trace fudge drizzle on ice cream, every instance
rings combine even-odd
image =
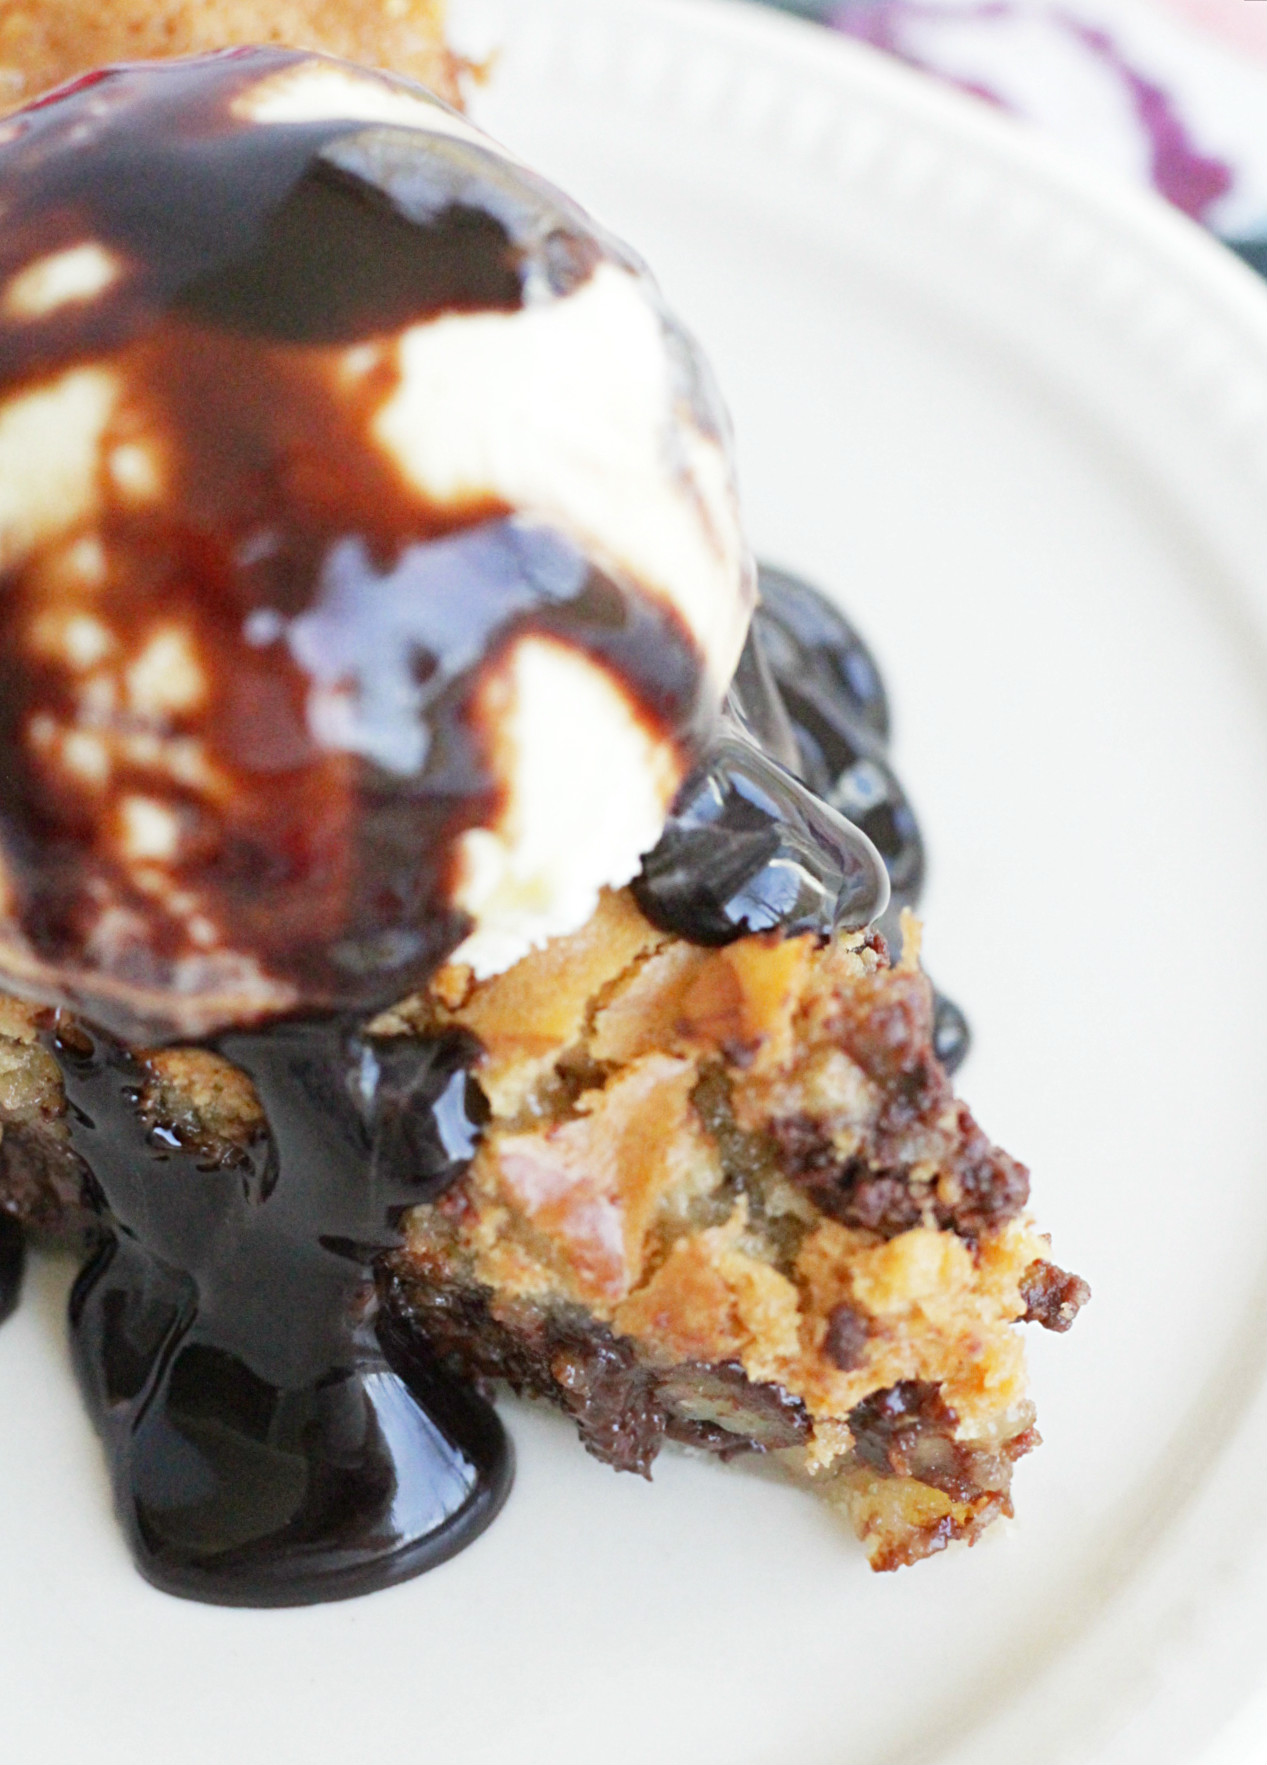
[[[470,933],[473,965],[492,971],[587,916],[600,885],[628,880],[702,740],[741,643],[751,594],[722,429],[705,370],[663,312],[648,277],[573,206],[416,88],[310,57],[265,50],[105,72],[19,115],[0,130],[6,209],[0,256],[0,564],[5,569],[2,967],[53,1003],[80,996],[95,1019],[124,1035],[191,1034],[296,1009],[371,1007],[409,989]],[[625,817],[577,814],[550,774],[569,745],[577,791],[608,775]]]
[[[170,1590],[237,1604],[289,1603],[362,1591],[414,1573],[471,1540],[509,1488],[509,1451],[493,1413],[375,1314],[371,1266],[404,1209],[459,1175],[480,1131],[480,1106],[459,1046],[375,1040],[363,1023],[456,954],[486,974],[587,917],[599,888],[639,877],[639,899],[660,922],[707,943],[776,925],[825,931],[870,923],[889,899],[884,865],[868,838],[793,775],[817,785],[803,710],[789,724],[757,646],[749,645],[717,726],[752,607],[752,572],[737,524],[724,419],[705,368],[636,261],[573,205],[416,87],[316,57],[259,50],[92,75],[0,126],[0,571],[0,670],[0,978],[58,1012],[49,1034],[65,1072],[71,1133],[108,1229],[71,1305],[81,1377],[112,1458],[118,1504],[142,1570]],[[144,1047],[198,1040],[252,1084],[268,1128],[214,1161],[147,1114]]]

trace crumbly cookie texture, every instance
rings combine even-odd
[[[406,1248],[386,1262],[385,1294],[461,1369],[551,1400],[574,1417],[587,1448],[613,1465],[645,1473],[666,1436],[720,1453],[770,1451],[849,1515],[876,1569],[895,1569],[1009,1513],[1012,1463],[1037,1443],[1017,1322],[1067,1329],[1089,1290],[1048,1261],[1049,1243],[1027,1219],[1028,1173],[990,1143],[952,1090],[931,1049],[932,992],[917,966],[918,928],[909,924],[904,964],[892,968],[879,938],[750,937],[721,950],[700,949],[654,930],[627,894],[611,894],[587,926],[484,984],[453,968],[380,1027],[468,1030],[483,1048],[474,1072],[492,1111],[477,1157],[461,1184],[410,1215]]]
[[[48,1017],[46,1010],[0,994],[0,1209],[17,1217],[32,1233],[57,1244],[83,1245],[100,1229],[89,1203],[84,1167],[70,1147],[65,1117],[66,1107],[59,1065],[40,1037]]]
[[[213,51],[237,44],[273,44],[312,49],[411,77],[455,104],[460,102],[457,60],[448,52],[443,35],[443,0],[108,0],[0,0],[0,110],[11,108],[90,69],[121,61],[165,58]]]
[[[92,1203],[88,1173],[69,1143],[66,1100],[59,1065],[48,1044],[54,1030],[71,1043],[81,1033],[71,1017],[0,994],[0,1210],[15,1216],[37,1238],[51,1245],[79,1248],[100,1235],[100,1219]],[[141,1054],[144,1083],[137,1104],[149,1121],[215,1160],[233,1158],[264,1130],[264,1116],[250,1080],[218,1055],[201,1048],[171,1048]]]
[[[406,1216],[404,1246],[381,1263],[381,1301],[458,1370],[551,1401],[572,1417],[588,1450],[615,1467],[647,1474],[666,1437],[722,1456],[766,1452],[848,1515],[878,1570],[914,1562],[1010,1513],[1012,1464],[1038,1443],[1017,1323],[1067,1330],[1089,1290],[1050,1261],[1048,1242],[1027,1219],[1028,1173],[987,1139],[951,1088],[931,1049],[931,989],[917,966],[918,928],[908,921],[903,965],[892,967],[880,938],[753,937],[714,951],[657,932],[626,892],[605,895],[589,924],[484,983],[454,965],[371,1027],[381,1036],[463,1031],[479,1046],[473,1071],[490,1116],[472,1166],[441,1199]],[[0,1205],[43,1234],[90,1235],[84,1170],[67,1144],[59,1069],[40,1038],[50,1015],[0,997]],[[205,1049],[170,1049],[139,1056],[146,1079],[138,1105],[159,1126],[214,1160],[235,1158],[264,1124],[250,1081]]]

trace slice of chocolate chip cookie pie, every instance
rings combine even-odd
[[[461,1120],[483,1124],[475,1157],[459,1181],[403,1220],[404,1245],[380,1267],[388,1329],[421,1334],[456,1371],[549,1400],[572,1418],[588,1451],[617,1468],[647,1474],[666,1438],[727,1457],[769,1453],[849,1517],[878,1570],[909,1564],[1009,1513],[1012,1465],[1038,1443],[1017,1323],[1066,1330],[1089,1290],[1050,1262],[1048,1243],[1027,1218],[1028,1172],[990,1142],[953,1090],[932,1048],[932,990],[917,965],[918,929],[908,917],[903,961],[894,967],[877,935],[750,937],[710,950],[656,930],[626,892],[605,895],[590,923],[483,984],[454,967],[373,1027],[385,1039],[462,1035],[473,1052]],[[89,1226],[65,1132],[58,1070],[37,1039],[37,1013],[10,1002],[1,1025],[2,1204],[34,1226]],[[144,1106],[158,1128],[216,1158],[231,1158],[262,1126],[249,1084],[211,1053],[168,1051],[150,1057]]]
[[[390,548],[380,532],[390,479],[369,472],[355,518],[329,515],[340,472],[276,470],[322,542],[299,525],[296,556],[320,561],[320,580],[298,592],[278,564],[279,606],[252,608],[198,674],[202,625],[155,625],[157,649],[126,665],[127,644],[145,622],[122,598],[114,627],[97,618],[108,548],[68,512],[65,550],[40,556],[23,588],[38,612],[11,637],[7,802],[14,876],[55,823],[39,804],[53,770],[74,803],[63,845],[46,851],[51,907],[27,877],[31,924],[16,929],[64,946],[62,967],[26,960],[11,939],[5,982],[54,1003],[43,1007],[0,995],[0,1319],[22,1276],[22,1235],[98,1246],[73,1310],[82,1324],[85,1296],[99,1295],[81,1359],[100,1372],[95,1407],[117,1445],[121,1510],[147,1478],[132,1474],[153,1416],[192,1431],[175,1457],[153,1448],[165,1478],[193,1438],[224,1482],[221,1581],[208,1580],[201,1483],[188,1503],[199,1581],[144,1564],[151,1577],[183,1594],[258,1604],[344,1596],[443,1558],[414,1555],[378,1578],[332,1587],[346,1553],[343,1497],[303,1511],[337,1572],[298,1591],[267,1581],[303,1528],[284,1516],[246,1567],[233,1556],[258,1517],[242,1463],[283,1465],[321,1495],[355,1429],[332,1422],[321,1456],[311,1447],[311,1418],[335,1387],[331,1368],[362,1377],[370,1335],[424,1408],[433,1371],[545,1398],[574,1420],[586,1449],[615,1468],[648,1474],[665,1440],[723,1457],[760,1453],[841,1508],[878,1570],[930,1555],[1009,1511],[1013,1464],[1036,1444],[1034,1409],[1026,1391],[1021,1321],[1066,1330],[1088,1294],[1027,1218],[1028,1172],[991,1142],[953,1094],[947,1069],[966,1046],[966,1026],[919,969],[923,849],[909,805],[887,760],[888,708],[877,672],[837,610],[793,577],[762,571],[763,601],[736,673],[754,575],[727,497],[708,503],[707,486],[729,484],[723,423],[683,334],[638,290],[641,271],[427,95],[306,55],[239,50],[240,93],[221,93],[227,62],[116,71],[94,127],[133,126],[153,161],[191,128],[204,149],[242,134],[253,153],[292,153],[292,123],[327,129],[272,210],[256,216],[258,258],[218,257],[186,304],[210,328],[198,348],[240,362],[264,358],[296,399],[295,360],[317,376],[314,339],[345,349],[321,396],[374,373],[374,398],[416,358],[423,394],[409,420],[448,444],[457,418],[436,416],[437,336],[524,337],[522,360],[536,374],[540,328],[601,304],[579,333],[578,385],[592,374],[588,339],[620,319],[600,359],[623,361],[621,337],[644,341],[634,378],[594,426],[589,465],[630,452],[626,416],[664,363],[664,410],[648,416],[645,477],[630,479],[634,517],[594,544],[595,559],[651,557],[641,547],[658,517],[687,542],[678,605],[650,566],[622,564],[610,580],[589,555],[575,554],[571,515],[552,538],[534,500],[537,441],[521,449],[522,409],[539,409],[538,396],[490,404],[507,449],[480,443],[474,457],[525,457],[525,520],[501,518],[519,494],[491,484],[459,542],[445,519],[409,506]],[[118,7],[0,3],[0,103],[17,103],[100,62],[281,42],[390,66],[454,101],[456,61],[444,49],[435,0],[155,0]],[[310,997],[295,988],[189,1016],[215,928],[163,866],[203,865],[240,894],[243,924],[270,889],[271,919],[289,961],[302,911],[319,945],[319,974],[339,972]],[[295,753],[327,768],[279,833],[269,796],[247,799],[253,868],[188,799],[190,754],[205,756],[207,804],[235,797],[181,722],[274,646],[271,683],[260,677],[251,792],[300,770]],[[341,1258],[329,1315],[313,1327],[318,1378],[265,1371],[286,1359],[300,1279],[254,1344],[259,1364],[213,1335],[212,1275],[248,1310],[244,1222],[267,1234],[282,1207],[311,1206],[301,1257],[276,1268],[322,1270]],[[326,234],[312,217],[341,214],[353,240],[378,239],[389,270],[399,231],[442,228],[410,259],[409,301],[420,300],[418,264],[480,271],[470,285],[447,282],[409,326],[393,366],[378,365],[390,302],[403,295],[388,273],[303,320],[272,297],[288,249],[323,263]],[[159,915],[154,900],[202,940],[178,980],[152,984],[169,944],[156,942],[147,968],[101,903],[113,899],[93,873],[75,919],[59,866],[72,848],[85,873],[118,846],[135,925]],[[214,1046],[148,1046],[149,1018],[111,1015],[140,973],[170,1043],[226,1029],[271,1072],[268,1033],[282,1045],[297,1027],[329,1047],[324,1093],[299,1046],[271,1119],[251,1078]],[[123,301],[137,267],[98,238],[22,261],[6,283],[8,323],[44,323],[69,267]],[[161,1332],[152,1299],[173,1276],[135,1221],[222,1178],[221,1261],[209,1273],[196,1220],[180,1222],[192,1246]],[[417,1206],[384,1201],[372,1242],[325,1220],[317,1136],[352,1122],[350,1175],[338,1172],[340,1205],[375,1188],[384,1170]],[[230,447],[215,428],[249,409],[272,437],[271,400],[236,395],[211,420],[205,460],[243,462],[251,506],[269,457],[259,438]],[[592,817],[617,855],[575,871],[583,827],[554,811],[574,789],[565,761],[575,745],[596,755],[582,821]],[[332,852],[319,840],[307,893],[291,911],[277,878],[303,873],[293,858],[314,824],[329,819]],[[365,625],[361,690],[368,710],[348,738],[347,650],[359,629],[345,608],[361,604]],[[455,632],[453,678],[461,684],[475,654],[485,676],[423,707],[445,630]],[[187,590],[185,561],[161,603],[149,562],[119,580],[164,620]],[[193,357],[175,318],[146,395],[167,395]],[[89,185],[106,239],[134,238],[114,212],[113,172]],[[102,1131],[98,1176],[85,1160],[96,1126],[78,1096],[106,1097],[117,1145]],[[386,1451],[372,1465],[366,1538],[400,1463]],[[52,644],[58,666],[75,685],[20,701]],[[253,530],[223,556],[253,571],[276,543]],[[484,824],[521,793],[531,840]],[[472,355],[481,387],[497,387],[521,357]],[[499,672],[525,606],[542,625],[529,628],[514,676]],[[24,160],[33,215],[48,218],[42,158]],[[137,448],[114,448],[121,499],[135,491]],[[122,557],[137,519],[130,505],[104,533]],[[202,1367],[203,1385],[174,1392],[174,1356]],[[114,813],[100,787],[112,764],[131,782]],[[392,435],[378,416],[347,483]],[[181,403],[193,450],[205,425],[202,396]],[[453,770],[484,716],[484,746],[467,776]],[[462,849],[442,864],[434,828],[462,831]],[[257,198],[259,184],[204,206],[219,215]],[[164,223],[146,240],[156,266],[179,228]],[[386,644],[402,642],[396,684],[381,690]],[[207,726],[237,755],[239,713]],[[479,975],[460,958],[484,913]],[[296,404],[284,450],[323,404]],[[477,1531],[508,1487],[508,1459],[478,1517]],[[306,303],[319,285],[305,270],[284,285]],[[115,382],[67,371],[75,395]],[[306,1418],[280,1449],[275,1416]],[[433,792],[441,819],[415,823],[413,811]],[[434,952],[397,975],[392,951]],[[132,1157],[150,1187],[133,1214]],[[152,94],[188,82],[184,109]],[[101,950],[119,957],[94,996]],[[559,431],[566,466],[581,417]],[[365,1016],[430,977],[366,1027]],[[698,398],[686,428],[681,383]],[[451,411],[474,408],[465,380]]]
[[[908,916],[903,961],[892,967],[880,937],[756,936],[710,950],[661,934],[623,892],[606,896],[590,924],[483,984],[448,969],[387,1028],[468,1031],[480,1045],[472,1074],[489,1112],[480,1147],[464,1180],[408,1218],[405,1246],[384,1265],[384,1298],[461,1370],[549,1400],[571,1415],[588,1450],[613,1466],[646,1474],[666,1437],[719,1454],[771,1453],[849,1516],[877,1569],[910,1563],[1010,1512],[1012,1464],[1038,1443],[1017,1322],[1066,1330],[1089,1290],[1049,1262],[1049,1244],[1027,1219],[1028,1172],[988,1139],[953,1091],[932,1049],[932,990],[918,967],[918,927]]]

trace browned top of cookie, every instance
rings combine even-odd
[[[414,78],[450,101],[457,102],[456,60],[445,47],[442,28],[443,0],[109,0],[0,0],[0,110],[14,107],[86,71],[115,62],[196,54],[244,43],[277,44],[314,49]]]

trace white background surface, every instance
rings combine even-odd
[[[0,1514],[5,1515],[0,1680],[5,1761],[331,1761],[384,1755],[481,1765],[634,1765],[1002,1765],[1196,1765],[1267,1662],[1267,1576],[1259,1519],[1267,1427],[1262,1381],[1267,1305],[1267,1090],[1262,1081],[1267,964],[1267,665],[1267,295],[1193,230],[1125,194],[1101,193],[1043,148],[847,45],[766,15],[645,0],[469,0],[467,30],[507,41],[495,81],[478,105],[491,127],[638,244],[709,349],[733,405],[753,538],[763,553],[837,590],[878,649],[896,706],[897,762],[922,813],[933,856],[926,959],[978,1029],[963,1087],[987,1128],[1034,1167],[1037,1208],[1061,1259],[1089,1276],[1097,1296],[1071,1337],[1030,1339],[1045,1447],[1017,1471],[1018,1521],[968,1551],[883,1579],[814,1503],[757,1475],[666,1453],[651,1488],[589,1462],[555,1419],[513,1408],[521,1476],[504,1517],[472,1551],[424,1579],[362,1603],[291,1613],[228,1613],[164,1600],[133,1577],[111,1522],[100,1459],[69,1380],[60,1319],[63,1273],[38,1269],[25,1310],[0,1336]]]

